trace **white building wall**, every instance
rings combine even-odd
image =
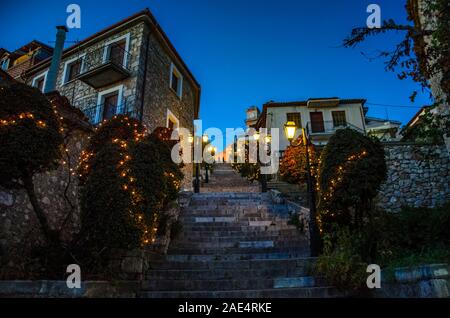
[[[363,131],[365,131],[364,117],[363,113],[362,104],[341,104],[340,106],[334,107],[309,108],[306,106],[276,106],[272,107],[268,106],[267,110],[266,125],[267,128],[280,128],[280,150],[285,150],[289,144],[284,132],[284,126],[287,121],[287,114],[296,112],[300,113],[302,124],[305,128],[307,123],[311,121],[310,116],[310,112],[322,112],[324,122],[332,122],[332,111],[345,111],[347,123],[357,127]],[[297,137],[302,133],[299,129],[296,136]]]

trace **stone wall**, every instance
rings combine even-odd
[[[61,158],[57,169],[35,175],[34,180],[36,194],[42,208],[47,214],[50,227],[57,230],[63,229],[61,232],[63,241],[69,241],[72,235],[77,232],[80,223],[77,184],[77,178],[73,175],[81,152],[85,147],[91,133],[90,126],[78,118],[81,114],[65,109],[65,114],[59,113],[64,117],[65,137],[65,148],[69,151]],[[0,262],[1,268],[0,275],[20,275],[22,269],[18,267],[28,255],[33,247],[37,246],[43,239],[39,224],[25,189],[9,190],[0,187]]]
[[[450,157],[445,146],[435,145],[423,145],[400,143],[384,143],[386,163],[388,170],[388,177],[386,182],[382,186],[379,194],[377,198],[379,206],[390,212],[396,212],[400,210],[402,206],[421,207],[435,207],[450,201]]]

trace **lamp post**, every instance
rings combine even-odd
[[[202,137],[202,155],[205,145],[207,145],[209,138],[205,133]],[[206,161],[205,166],[205,183],[209,183],[208,167],[208,163]],[[207,151],[209,151],[209,148],[207,148]]]
[[[195,178],[193,182],[194,188],[194,193],[199,193],[200,191],[199,172],[199,165],[196,161],[195,163],[195,146],[198,142],[198,137],[195,137],[191,135],[188,137],[188,141],[191,145],[195,145],[192,148],[193,157],[195,173]]]
[[[261,192],[263,193],[267,192],[267,181],[266,176],[265,174],[261,174],[261,181],[260,179],[261,185]],[[259,158],[259,150],[260,145],[259,144],[260,136],[261,136],[259,132],[257,130],[253,135],[254,140],[257,142],[257,158]],[[265,140],[267,143],[267,136],[266,135]]]
[[[314,257],[318,256],[320,248],[320,240],[318,228],[316,220],[316,201],[312,175],[311,172],[311,168],[309,152],[310,140],[308,137],[307,129],[301,127],[302,131],[303,143],[305,147],[306,155],[307,184],[308,192],[308,203],[310,210],[309,228],[310,242],[310,246],[311,256]],[[297,129],[295,122],[289,120],[285,125],[285,132],[286,136],[290,143],[290,147],[298,147],[302,146],[301,143],[297,145],[294,145],[293,140],[294,140]]]

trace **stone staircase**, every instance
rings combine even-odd
[[[310,275],[314,259],[310,258],[307,239],[293,226],[288,225],[287,211],[282,207],[272,204],[268,194],[238,191],[232,192],[204,192],[192,196],[189,206],[183,209],[180,219],[183,225],[183,231],[170,245],[167,255],[156,261],[150,262],[150,267],[142,284],[141,297],[152,298],[281,298],[304,297],[337,297],[341,294],[332,287],[327,286],[323,280]],[[214,173],[211,184],[213,188],[218,189],[219,180],[231,182],[222,186],[229,188],[237,187],[242,190],[241,180],[235,180],[238,176],[226,167],[221,174]]]

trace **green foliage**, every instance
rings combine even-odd
[[[319,205],[319,224],[324,232],[329,231],[329,226],[334,223],[345,225],[361,226],[364,218],[369,216],[372,206],[372,200],[376,196],[380,186],[385,179],[387,170],[384,155],[384,151],[379,141],[367,137],[351,129],[340,129],[332,136],[321,154],[318,178],[318,185],[320,194]]]
[[[424,113],[420,117],[417,123],[411,126],[407,127],[407,129],[402,132],[403,136],[402,141],[409,141],[426,143],[439,144],[443,144],[444,142],[443,136],[446,134],[450,138],[450,120],[444,116],[437,114],[433,114],[430,109],[426,109]]]
[[[292,213],[288,222],[288,225],[294,225],[297,229],[298,230],[303,233],[305,230],[305,225],[303,221],[301,219],[300,221],[299,214],[297,213]]]
[[[398,259],[403,259],[408,258],[408,255],[414,255],[419,258],[422,257],[428,258],[427,253],[436,248],[439,250],[441,246],[446,246],[448,250],[450,246],[450,208],[450,204],[447,204],[442,207],[432,209],[424,208],[403,208],[401,212],[395,214],[387,213],[383,213],[375,220],[377,231],[375,235],[377,242],[377,260],[382,264],[388,264]]]
[[[333,240],[327,234],[324,238],[324,253],[317,259],[316,268],[317,274],[323,275],[328,283],[341,289],[350,290],[356,290],[360,289],[364,286],[367,275],[366,273],[367,263],[364,262],[359,254],[361,248],[362,242],[360,235],[353,233],[347,228],[342,228],[337,234],[337,242],[333,244]]]
[[[306,149],[302,142],[302,137],[300,136],[295,143],[299,146],[291,146],[287,147],[283,157],[280,162],[280,174],[284,181],[294,184],[305,183],[307,179],[307,172]],[[309,149],[310,162],[311,166],[312,173],[317,162],[315,150],[313,144]]]
[[[0,86],[0,186],[11,187],[19,185],[14,181],[31,176],[36,173],[46,171],[57,166],[57,161],[61,156],[61,146],[63,142],[63,138],[59,130],[59,123],[52,107],[48,100],[39,90],[20,83],[14,83],[7,86]]]
[[[92,162],[92,168],[81,191],[81,217],[82,227],[80,232],[83,240],[83,249],[89,253],[100,254],[108,249],[115,248],[128,248],[135,247],[139,245],[141,234],[134,218],[129,214],[129,208],[133,202],[128,192],[123,190],[123,179],[117,171],[116,166],[121,159],[119,146],[111,143],[107,143],[99,151]]]
[[[164,206],[178,198],[181,182],[183,180],[184,176],[180,168],[181,167],[172,161],[171,154],[171,150],[175,142],[169,140],[163,139],[157,134],[154,131],[148,138],[154,145],[159,156],[159,164],[161,164],[164,174],[163,182],[165,183],[165,193],[166,197],[163,201]]]
[[[238,163],[232,164],[233,169],[237,171],[242,177],[252,182],[256,181],[260,181],[262,180],[262,176],[260,170],[260,165],[256,163],[250,163],[246,162],[244,163]]]
[[[108,260],[104,257],[114,248],[131,249],[150,244],[154,241],[164,207],[172,200],[176,199],[180,183],[183,176],[178,166],[172,162],[169,145],[164,141],[159,139],[160,135],[156,133],[144,137],[145,129],[135,120],[121,116],[117,116],[103,125],[91,139],[91,143],[83,155],[80,166],[80,180],[82,184],[80,200],[81,204],[81,215],[82,227],[80,232],[82,256],[94,268],[99,269]]]

